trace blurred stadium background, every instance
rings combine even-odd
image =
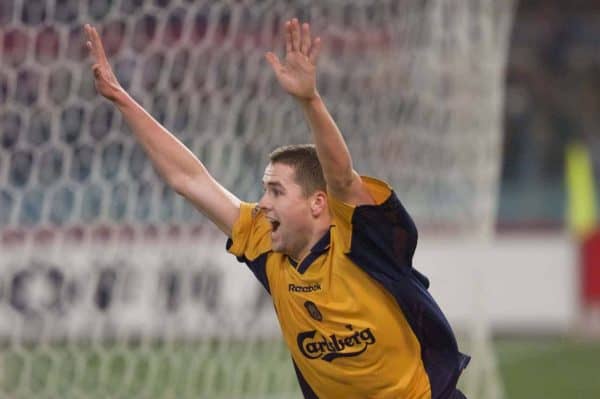
[[[513,26],[506,79],[506,98],[502,173],[497,228],[498,238],[530,242],[536,238],[548,242],[556,239],[555,248],[547,252],[556,252],[556,247],[566,246],[568,255],[553,266],[553,260],[545,262],[533,255],[522,257],[518,268],[540,267],[527,283],[529,298],[524,295],[512,305],[517,308],[541,294],[539,312],[531,312],[526,316],[532,323],[516,324],[507,329],[499,325],[496,329],[498,362],[507,398],[591,398],[600,396],[600,385],[594,376],[600,368],[600,347],[598,323],[598,311],[600,303],[600,266],[597,213],[600,167],[600,57],[600,3],[593,1],[520,1]],[[542,294],[538,289],[539,281],[549,290]],[[584,154],[582,158],[573,155],[574,150]],[[518,328],[530,324],[535,328]]]
[[[414,263],[432,279],[432,291],[461,333],[477,374],[464,382],[472,398],[599,398],[600,389],[600,238],[596,229],[600,165],[600,4],[594,0],[494,2],[490,0],[345,2],[270,1],[114,0],[0,0],[0,398],[62,397],[198,397],[217,398],[299,397],[288,355],[281,345],[269,300],[244,269],[224,253],[224,239],[159,181],[113,108],[94,93],[81,25],[87,21],[99,25],[112,63],[123,85],[160,121],[181,138],[228,188],[246,199],[257,199],[266,152],[277,144],[306,141],[306,127],[261,63],[262,51],[278,46],[278,26],[288,16],[306,17],[331,43],[323,62],[319,83],[362,169],[390,180],[425,229]],[[451,175],[435,180],[447,170],[463,173],[479,171],[470,181]],[[450,75],[449,86],[429,84],[432,75]],[[501,141],[491,126],[483,141],[477,134],[489,124],[502,129]],[[465,155],[449,161],[437,159],[445,152]],[[467,44],[456,38],[468,23]],[[392,169],[418,169],[416,176]],[[447,136],[427,135],[436,128]]]

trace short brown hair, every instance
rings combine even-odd
[[[311,144],[299,144],[297,145],[288,145],[277,148],[271,152],[269,156],[271,163],[281,163],[293,167],[295,171],[295,181],[301,186],[303,193],[307,197],[319,190],[326,191],[326,184],[322,169],[315,146]]]

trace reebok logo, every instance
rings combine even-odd
[[[289,292],[300,292],[307,293],[321,290],[321,287],[319,283],[315,283],[310,285],[305,286],[301,286],[293,284],[289,284],[288,286]]]
[[[344,336],[338,336],[334,334],[327,337],[319,334],[315,330],[299,333],[297,337],[297,344],[302,354],[309,359],[321,359],[325,361],[330,362],[339,357],[352,357],[357,356],[363,353],[367,350],[368,346],[376,343],[376,339],[369,327],[363,330],[354,332],[352,335]]]

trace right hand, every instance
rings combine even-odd
[[[308,23],[300,24],[296,18],[286,21],[285,27],[286,33],[286,55],[283,62],[272,52],[265,53],[266,59],[271,65],[280,84],[288,93],[301,100],[310,100],[318,96],[316,84],[316,66],[318,57],[321,47],[321,42],[319,37],[311,39],[310,27]]]
[[[97,31],[96,28],[88,24],[84,26],[87,41],[86,42],[86,46],[89,50],[93,61],[92,67],[95,83],[96,90],[103,96],[109,100],[114,102],[120,94],[124,91],[122,87],[119,83],[108,62],[100,36]]]

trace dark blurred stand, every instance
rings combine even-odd
[[[520,1],[514,23],[506,80],[507,84],[501,192],[498,225],[500,231],[529,230],[555,231],[564,227],[565,201],[564,170],[565,145],[571,140],[581,140],[590,148],[597,176],[600,171],[600,1],[584,0],[573,1],[545,0],[541,1]]]

